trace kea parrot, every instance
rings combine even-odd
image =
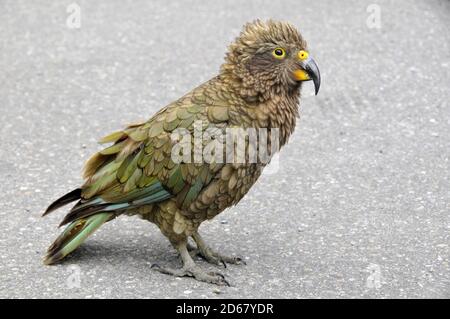
[[[84,240],[103,224],[121,215],[136,215],[157,225],[180,255],[183,267],[177,269],[165,268],[155,264],[151,268],[165,274],[182,277],[192,277],[200,281],[221,285],[229,285],[221,272],[207,272],[197,265],[192,257],[199,256],[216,265],[245,264],[242,258],[226,256],[215,251],[207,245],[199,232],[200,225],[240,201],[258,179],[268,162],[202,161],[174,160],[173,148],[180,142],[171,136],[177,130],[182,129],[189,134],[195,133],[195,123],[199,123],[200,130],[204,131],[212,127],[222,132],[230,128],[278,130],[278,147],[284,146],[295,129],[302,82],[312,80],[317,95],[320,85],[320,74],[316,63],[309,53],[306,42],[294,26],[289,23],[271,20],[266,21],[256,20],[246,24],[240,34],[229,46],[219,74],[163,108],[147,121],[139,124],[134,124],[101,139],[100,143],[111,144],[89,158],[83,170],[84,184],[58,199],[46,209],[44,216],[67,204],[76,201],[59,226],[68,225],[48,249],[43,263],[52,264],[58,262],[82,244]],[[193,239],[195,246],[188,242],[189,238]],[[222,139],[216,139],[222,143],[227,143]]]

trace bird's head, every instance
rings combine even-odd
[[[258,20],[245,25],[241,33],[229,47],[221,72],[232,76],[239,84],[241,93],[248,96],[260,95],[265,97],[284,92],[296,92],[303,81],[313,80],[316,95],[320,86],[320,76],[319,69],[307,50],[307,44],[295,27],[288,23],[270,20],[266,22]]]

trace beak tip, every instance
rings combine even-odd
[[[315,61],[314,61],[311,57],[305,67],[306,72],[308,73],[310,77],[313,81],[315,90],[315,95],[317,95],[319,91],[321,82],[321,78],[319,69]]]
[[[314,81],[315,94],[317,97],[320,87],[320,78]]]

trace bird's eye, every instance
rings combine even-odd
[[[307,51],[301,50],[300,52],[299,50],[298,56],[300,60],[304,60],[308,58],[309,55]]]
[[[277,48],[273,50],[272,54],[275,58],[279,59],[283,59],[285,57],[286,53],[284,49],[282,48]]]

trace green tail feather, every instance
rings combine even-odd
[[[73,251],[84,242],[84,240],[104,223],[114,218],[116,216],[112,213],[102,212],[85,218],[81,218],[72,222],[67,227],[49,248],[43,262],[48,265],[59,261]]]

